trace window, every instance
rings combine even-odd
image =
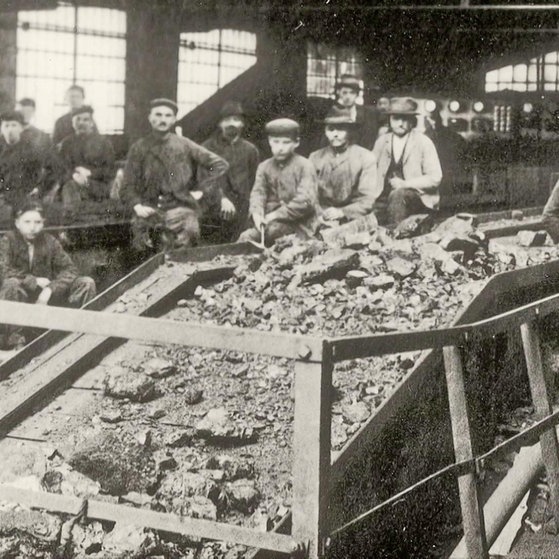
[[[362,80],[363,74],[363,65],[357,53],[352,48],[338,47],[333,47],[320,43],[308,42],[307,47],[307,95],[312,96],[325,97],[329,98],[333,96],[335,83],[342,74],[351,74],[355,75]],[[363,104],[362,91],[356,103]]]
[[[215,93],[221,88],[242,74],[256,63],[256,34],[228,29],[217,29],[207,32],[181,33],[180,38],[178,73],[177,101],[181,115],[188,113]]]
[[[35,99],[37,106],[35,125],[51,133],[55,120],[68,110],[64,103],[64,93],[73,82],[85,88],[86,101],[95,108],[94,118],[101,133],[119,133],[123,131],[124,119],[126,41],[126,15],[122,10],[88,7],[78,7],[68,4],[61,4],[56,10],[23,11],[18,13],[16,90],[17,99],[28,97]]]

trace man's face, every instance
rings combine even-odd
[[[0,132],[7,144],[14,144],[20,141],[21,136],[23,129],[23,125],[19,122],[14,120],[12,121],[2,121],[0,128]]]
[[[390,106],[390,99],[386,97],[380,97],[377,102],[377,107],[379,111],[383,111],[384,112],[389,110]]]
[[[342,148],[348,145],[349,141],[349,129],[346,127],[338,125],[339,126],[331,125],[325,125],[325,134],[329,143],[332,148]]]
[[[34,240],[44,227],[44,219],[38,211],[27,211],[15,219],[15,225],[18,230],[26,240],[30,241]]]
[[[169,107],[163,106],[153,107],[150,112],[148,118],[150,124],[153,130],[161,133],[165,133],[171,130],[176,121],[176,116],[173,110]]]
[[[35,113],[35,109],[33,106],[29,105],[20,105],[18,110],[22,113],[24,120],[25,124],[30,124],[32,121]]]
[[[412,128],[412,124],[410,118],[406,116],[402,115],[390,115],[390,127],[393,133],[399,136],[403,136],[409,132]]]
[[[238,116],[230,116],[224,118],[220,121],[219,126],[223,136],[227,139],[232,140],[240,136],[244,127],[244,122],[242,117]]]
[[[345,107],[350,108],[354,106],[359,93],[354,88],[348,87],[341,87],[337,90],[338,102],[339,104]]]
[[[270,136],[268,140],[273,156],[276,161],[285,161],[293,154],[295,150],[299,145],[299,140],[296,140],[290,137],[283,137],[285,136],[278,137],[274,136]]]
[[[70,109],[80,108],[84,103],[84,97],[80,90],[74,89],[69,89],[66,94],[66,102]]]
[[[82,114],[75,115],[72,119],[73,128],[77,134],[81,135],[85,134],[89,134],[93,132],[94,126],[92,115],[89,113],[80,113]]]

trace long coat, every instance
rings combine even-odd
[[[427,136],[416,130],[411,130],[402,156],[403,172],[406,188],[412,188],[418,191],[424,204],[428,207],[434,209],[438,207],[440,197],[438,188],[442,178],[442,170],[434,143]],[[394,133],[390,132],[381,136],[374,145],[373,154],[377,161],[377,178],[375,199],[381,195],[384,188],[386,175],[390,166],[392,153],[392,141]]]
[[[316,170],[318,178],[318,184],[319,202],[322,209],[334,206],[340,209],[347,219],[354,219],[365,215],[371,211],[375,200],[376,170],[376,161],[371,152],[358,145],[349,145],[343,153],[336,154],[330,146],[313,152],[309,158]]]
[[[191,195],[191,191],[198,190],[206,191],[214,181],[226,173],[229,167],[225,160],[189,139],[171,133],[163,137],[151,134],[133,144],[129,151],[123,177],[123,198],[133,207],[137,204],[156,205],[160,194],[171,196],[181,205],[198,209],[198,205]],[[207,179],[199,181],[199,167],[204,167],[207,172]]]

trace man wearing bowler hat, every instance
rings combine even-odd
[[[219,222],[222,230],[222,242],[228,242],[236,240],[240,233],[247,227],[250,192],[256,175],[256,171],[260,158],[258,149],[253,144],[242,137],[245,124],[245,114],[240,103],[233,101],[228,101],[223,106],[220,112],[220,116],[217,131],[201,145],[229,162],[229,171],[216,181],[208,203],[210,207],[210,217]]]
[[[122,196],[134,211],[132,226],[134,248],[140,252],[161,248],[168,250],[191,245],[199,236],[199,219],[203,210],[203,197],[213,182],[227,172],[229,166],[225,160],[189,139],[178,136],[172,132],[178,110],[176,103],[169,99],[159,98],[151,101],[148,119],[152,129],[150,134],[134,143],[129,150],[123,176]],[[198,179],[201,167],[207,172],[203,180]]]
[[[347,222],[366,215],[372,211],[375,199],[376,171],[376,162],[372,152],[352,142],[357,126],[348,109],[333,106],[324,120],[325,134],[329,145],[312,153],[309,158],[317,171],[319,200],[322,220],[325,224]]]
[[[442,177],[441,167],[435,146],[428,137],[414,129],[417,123],[417,103],[411,98],[392,98],[388,110],[390,130],[376,141],[373,152],[377,162],[377,191],[375,210],[380,223],[390,226],[395,226],[410,215],[432,212],[438,208],[439,200],[439,187]]]
[[[379,121],[377,112],[372,108],[367,106],[359,105],[356,102],[361,90],[361,85],[360,81],[356,76],[349,74],[343,74],[335,86],[335,91],[336,101],[335,106],[349,110],[350,116],[357,125],[353,133],[354,139],[354,143],[368,149],[372,149],[377,138],[379,127]]]

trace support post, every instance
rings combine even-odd
[[[295,393],[293,476],[293,526],[292,535],[295,540],[308,544],[308,559],[317,559],[322,555],[327,526],[327,496],[329,481],[331,442],[331,401],[332,358],[330,348],[325,342],[322,363],[296,362],[294,383]]]
[[[536,419],[540,419],[553,412],[547,388],[541,350],[541,343],[537,325],[535,321],[521,324],[521,334],[529,379],[531,394],[535,410]],[[552,508],[556,522],[559,526],[559,446],[556,431],[553,427],[540,435],[542,458],[546,471],[547,479],[550,490]]]
[[[467,408],[462,360],[459,349],[454,346],[448,346],[443,349],[451,422],[456,462],[468,460],[474,458]],[[459,477],[458,481],[465,541],[469,559],[488,559],[488,553],[483,512],[478,489],[476,472],[470,472]]]

